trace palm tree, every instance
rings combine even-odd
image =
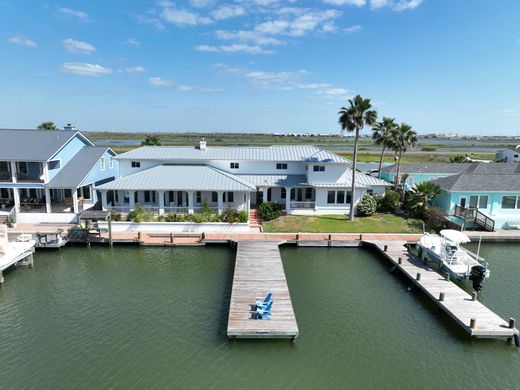
[[[425,181],[414,186],[410,191],[413,195],[410,200],[410,209],[414,210],[417,215],[425,211],[437,195],[439,195],[441,190],[439,185],[433,182]]]
[[[48,122],[43,122],[39,124],[37,128],[39,129],[48,130],[53,130],[57,129],[57,128],[54,122],[50,121],[46,121]]]
[[[395,122],[395,118],[383,117],[382,121],[378,122],[373,126],[372,131],[372,139],[376,145],[381,145],[382,147],[378,171],[378,178],[381,179],[381,174],[382,164],[385,152],[387,148],[393,148],[392,131],[398,126]]]
[[[159,136],[153,135],[147,135],[145,138],[145,140],[141,142],[141,145],[144,146],[160,146],[161,144],[161,142]]]
[[[348,99],[349,107],[342,107],[338,113],[339,117],[338,122],[341,126],[341,131],[355,132],[355,138],[353,158],[352,173],[351,202],[349,220],[353,222],[354,218],[355,185],[357,154],[359,135],[360,131],[366,126],[372,126],[376,123],[377,117],[377,113],[375,110],[371,110],[372,106],[369,99],[363,99],[359,94],[352,99]]]
[[[401,123],[392,133],[393,143],[393,148],[396,154],[397,164],[397,170],[395,180],[395,189],[396,191],[399,183],[400,167],[403,152],[406,152],[409,147],[414,148],[417,144],[417,133],[413,131],[411,126],[405,123]]]

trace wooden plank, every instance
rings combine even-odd
[[[387,241],[374,241],[363,241],[364,244],[374,247],[396,266],[420,289],[472,337],[493,338],[509,338],[519,334],[517,328],[510,328],[508,323],[484,305],[477,300],[473,301],[471,296],[453,282],[448,281],[419,259],[407,251],[403,242]],[[438,299],[441,292],[445,294],[443,302]],[[473,318],[476,322],[475,326],[471,329],[470,322]],[[420,280],[415,280],[418,273],[422,274]],[[400,256],[403,264],[397,264]]]
[[[296,338],[299,332],[278,246],[279,241],[238,241],[237,246],[237,252],[229,312],[227,332],[228,337],[237,338]],[[271,320],[256,320],[251,318],[251,305],[254,305],[257,297],[263,299],[268,293],[272,293],[273,301]]]

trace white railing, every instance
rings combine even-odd
[[[315,202],[311,201],[291,201],[290,205],[291,209],[314,209],[315,207]]]

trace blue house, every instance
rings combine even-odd
[[[97,147],[86,137],[78,131],[70,130],[0,130],[0,213],[0,223],[4,221],[15,212],[17,222],[35,223],[42,222],[72,222],[78,213],[95,205],[100,198],[94,187],[117,178],[119,170],[115,152],[107,147]]]
[[[420,183],[454,175],[470,171],[476,167],[480,163],[401,163],[399,175],[400,175],[399,183],[404,175],[408,175],[406,183],[412,186]],[[392,164],[381,169],[381,179],[389,182],[393,184],[397,173],[397,164]]]

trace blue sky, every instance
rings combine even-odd
[[[453,132],[482,135],[520,135],[520,2],[513,0],[333,0],[311,1],[254,0],[138,1],[71,1],[43,2],[23,0],[0,1],[0,127],[32,128],[45,119],[62,125],[70,121],[82,130],[298,132],[337,132],[337,111],[355,93],[370,98],[380,115],[391,116],[410,124],[419,132]]]

